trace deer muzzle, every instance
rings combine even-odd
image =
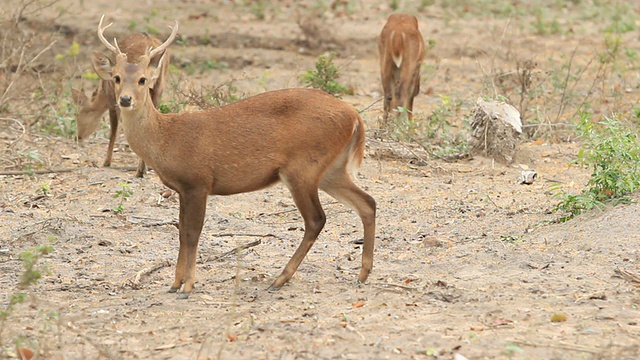
[[[132,103],[132,100],[130,96],[125,95],[120,97],[119,104],[122,107],[130,107]]]

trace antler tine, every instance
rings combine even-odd
[[[102,43],[111,51],[117,54],[121,52],[120,51],[119,48],[115,47],[106,40],[103,34],[106,29],[110,27],[113,23],[111,23],[103,27],[102,25],[105,15],[103,14],[100,20],[98,30],[98,36]]]
[[[172,29],[172,32],[168,39],[161,45],[158,47],[150,51],[149,56],[151,58],[152,58],[159,53],[165,50],[173,41],[176,37],[178,31],[179,25],[177,20],[175,20],[175,26],[173,27],[169,26],[170,29]]]
[[[117,41],[115,37],[114,38],[114,45],[117,51],[117,54],[121,54],[122,52],[119,47]]]

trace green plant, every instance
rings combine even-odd
[[[536,19],[530,24],[534,27],[534,32],[539,35],[556,35],[562,33],[562,29],[560,28],[560,24],[557,19],[547,20],[541,12],[536,13]]]
[[[419,145],[433,156],[441,158],[466,152],[468,146],[467,142],[462,134],[453,131],[455,126],[451,125],[450,119],[455,118],[460,113],[463,104],[461,100],[452,98],[448,96],[441,96],[441,102],[432,112],[429,116],[424,116],[420,114],[413,114],[412,120],[408,116],[408,110],[401,107],[397,108],[398,116],[389,118],[388,122],[385,126],[385,130],[390,138],[402,142],[413,142]]]
[[[606,117],[600,122],[594,122],[589,113],[583,112],[580,116],[580,120],[577,129],[579,133],[584,139],[584,143],[578,154],[576,162],[593,170],[585,189],[579,194],[569,194],[557,185],[551,189],[560,200],[554,211],[562,212],[563,216],[558,220],[566,221],[585,211],[598,207],[602,207],[607,202],[615,204],[629,201],[628,195],[640,187],[640,150],[637,132],[630,124],[624,123],[616,117]]]
[[[50,245],[38,245],[22,252],[19,256],[23,263],[24,270],[20,277],[18,287],[21,291],[16,292],[8,296],[8,303],[4,308],[0,309],[0,355],[2,355],[2,351],[5,345],[2,340],[6,322],[19,304],[24,303],[27,298],[27,294],[24,290],[35,284],[42,276],[43,270],[36,267],[39,260],[44,256],[52,252],[54,248]],[[27,341],[22,337],[17,337],[14,339],[16,347],[21,347]],[[50,238],[50,242],[56,239]]]
[[[54,250],[51,245],[39,245],[22,252],[19,256],[23,262],[24,271],[21,276],[19,286],[21,289],[25,289],[34,284],[41,278],[42,274],[40,270],[35,267],[41,257],[50,253]]]
[[[43,182],[41,183],[41,187],[36,190],[36,194],[44,196],[49,196],[51,191],[49,183]]]
[[[266,16],[265,11],[267,2],[264,0],[253,0],[255,1],[251,1],[250,12],[254,15],[255,15],[258,20],[264,20]]]
[[[338,67],[334,64],[333,60],[335,56],[335,53],[331,52],[328,54],[319,56],[315,65],[315,70],[310,70],[301,74],[299,77],[305,85],[325,91],[337,97],[341,94],[345,94],[349,93],[349,89],[337,82],[340,75]]]
[[[155,26],[151,25],[147,25],[146,28],[146,32],[153,36],[156,36],[156,38],[159,34],[159,29]]]
[[[119,184],[120,187],[112,197],[116,199],[119,199],[119,203],[112,210],[113,213],[118,214],[122,214],[124,211],[124,203],[127,199],[133,195],[133,191],[131,189],[129,185],[121,181]]]

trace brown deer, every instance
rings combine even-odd
[[[391,112],[395,112],[400,107],[406,108],[408,117],[412,120],[413,100],[420,90],[420,68],[425,56],[424,41],[418,27],[418,22],[416,16],[405,14],[391,14],[388,19],[378,39],[378,46],[380,57],[380,64],[384,101],[384,122],[386,123]]]
[[[108,110],[110,122],[110,138],[107,153],[103,166],[107,167],[111,165],[113,150],[117,134],[119,110],[116,103],[113,80],[106,80],[102,79],[99,86],[93,93],[91,98],[87,97],[82,90],[72,89],[72,98],[78,109],[77,118],[77,135],[79,140],[84,140],[97,129],[104,113]],[[162,42],[156,38],[144,33],[128,36],[120,45],[120,49],[126,54],[132,63],[137,63],[141,56],[145,55],[149,48],[161,46]],[[170,54],[166,51],[157,52],[151,60],[151,64],[158,64],[161,57],[165,55],[157,81],[150,90],[153,105],[157,107],[164,90]],[[92,63],[94,70],[108,64],[113,65],[116,60],[95,50],[92,55]],[[145,162],[140,158],[135,177],[143,177],[146,170]]]
[[[106,47],[117,55],[115,64],[105,63],[97,71],[104,80],[113,80],[125,136],[134,152],[152,166],[164,184],[179,193],[179,235],[180,245],[174,281],[169,291],[176,292],[183,288],[179,298],[188,298],[194,287],[198,244],[205,215],[208,195],[229,195],[254,191],[282,182],[287,186],[304,220],[305,229],[302,242],[282,271],[268,289],[274,291],[282,287],[293,275],[322,230],[326,219],[318,194],[319,188],[356,211],[363,222],[364,234],[362,264],[358,280],[364,284],[373,266],[376,206],[374,199],[353,183],[350,172],[362,162],[365,146],[365,129],[362,119],[353,107],[324,92],[313,89],[289,89],[272,91],[244,99],[232,104],[203,111],[163,114],[154,107],[150,99],[149,90],[159,75],[161,66],[148,63],[157,51],[164,50],[175,37],[178,27],[177,20],[171,36],[159,47],[140,57],[136,63],[129,63],[127,55],[106,40],[101,20],[99,26],[99,37]]]

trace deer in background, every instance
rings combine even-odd
[[[319,188],[357,212],[363,224],[364,237],[361,269],[357,280],[365,282],[373,266],[376,206],[374,199],[353,183],[350,173],[362,162],[365,146],[365,130],[362,118],[353,107],[326,93],[315,89],[289,89],[266,92],[228,105],[203,111],[162,114],[153,105],[149,91],[160,75],[163,59],[158,66],[150,63],[153,53],[139,57],[135,63],[130,63],[126,54],[105,39],[101,18],[98,28],[99,38],[107,48],[115,54],[115,64],[104,62],[97,68],[99,76],[106,81],[113,81],[124,133],[133,151],[153,168],[164,184],[179,193],[179,237],[180,245],[174,281],[168,292],[177,292],[182,288],[179,298],[188,298],[194,287],[198,244],[205,216],[208,195],[229,195],[260,190],[281,181],[287,186],[304,221],[304,235],[301,243],[280,274],[268,289],[272,291],[280,289],[293,275],[323,229],[326,219],[318,194]],[[172,35],[158,49],[165,49],[176,36],[178,25],[177,20]]]
[[[418,22],[416,16],[405,14],[391,14],[382,30],[377,42],[380,56],[380,64],[384,101],[384,109],[383,122],[387,123],[390,113],[396,111],[399,106],[407,110],[408,118],[412,120],[413,100],[420,90],[420,68],[425,56],[424,41],[418,27]]]
[[[77,118],[77,135],[79,140],[84,140],[96,130],[100,124],[103,115],[108,109],[110,124],[110,138],[106,156],[103,166],[107,167],[111,165],[113,151],[118,129],[119,117],[119,110],[116,103],[113,79],[101,79],[99,87],[95,90],[90,98],[85,95],[83,91],[76,89],[72,89],[72,98],[78,109]],[[157,65],[164,55],[164,59],[157,80],[149,91],[153,105],[157,108],[165,86],[170,56],[166,50],[156,51],[163,42],[145,33],[131,35],[124,39],[120,45],[122,52],[128,55],[128,59],[133,63],[137,63],[141,57],[151,48],[156,48],[149,63]],[[94,51],[92,55],[92,63],[94,70],[116,63],[115,59],[99,52]],[[136,172],[136,177],[143,177],[146,170],[145,162],[140,158]]]

